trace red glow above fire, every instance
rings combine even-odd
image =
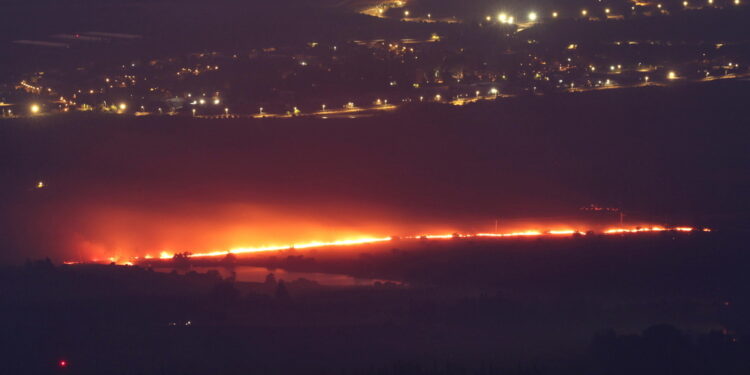
[[[237,255],[261,252],[278,251],[293,249],[306,249],[374,244],[390,241],[396,239],[393,237],[364,236],[357,238],[343,239],[329,242],[319,241],[281,245],[257,247],[240,247],[229,249],[197,252],[190,255],[194,258],[222,257],[231,254]],[[464,238],[513,238],[532,237],[586,235],[586,231],[571,229],[555,229],[551,230],[529,229],[529,230],[500,233],[486,233],[464,234],[459,233],[443,234],[427,234],[399,237],[404,240],[434,240]],[[606,235],[649,233],[670,231],[683,232],[691,232],[696,229],[689,227],[678,227],[651,226],[647,227],[621,228],[607,229],[599,233]],[[136,257],[125,259],[114,257],[109,258],[108,261],[124,265],[130,265],[142,259],[151,259],[156,257],[149,254],[142,257]],[[173,251],[163,250],[158,255],[158,259],[171,259],[174,255]],[[66,262],[66,264],[73,264],[77,262]],[[710,232],[709,228],[701,231]]]

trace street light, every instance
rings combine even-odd
[[[537,13],[534,12],[530,12],[528,15],[528,20],[531,22],[535,22],[537,19]]]
[[[119,107],[120,111],[123,111],[127,109],[127,107],[126,103],[120,103],[118,107]]]
[[[33,104],[30,106],[30,110],[32,114],[36,114],[40,112],[40,106],[37,104]]]

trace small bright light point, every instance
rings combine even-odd
[[[581,12],[582,17],[583,16],[586,16],[588,13],[589,12],[585,9],[584,8]]]
[[[528,20],[532,22],[535,22],[537,19],[537,13],[533,12],[530,12],[528,15]]]
[[[32,104],[30,107],[30,110],[32,114],[36,114],[40,112],[40,106],[36,104]]]
[[[68,366],[68,362],[65,360],[61,360],[58,362],[58,366],[62,368],[63,368]]]
[[[490,22],[492,18],[490,17],[492,16],[486,16],[486,21],[489,22]]]
[[[407,17],[410,15],[410,12],[407,10],[404,11],[404,16]]]
[[[558,12],[553,12],[552,15],[553,18],[557,18],[558,16]]]
[[[662,8],[662,4],[658,3],[660,4],[657,4],[657,8],[661,9]]]
[[[497,88],[491,88],[490,90],[490,94],[493,95],[497,95],[499,92]]]
[[[36,186],[39,189],[41,189],[45,187],[46,186],[44,182],[43,181],[39,181]]]
[[[507,14],[503,13],[500,13],[498,16],[498,20],[502,23],[506,23],[506,22],[508,18]]]
[[[605,8],[605,13],[608,14],[610,13],[610,9],[609,8]]]
[[[677,76],[676,72],[672,71],[670,71],[667,76],[668,79],[673,80],[677,78]]]
[[[220,103],[220,99],[216,98],[215,100],[214,98],[213,104],[215,105],[219,105]]]
[[[688,7],[689,5],[688,1],[683,1],[683,5],[684,7]]]
[[[736,5],[740,5],[741,1],[742,0],[734,0],[734,4]]]
[[[127,105],[124,103],[120,103],[119,106],[118,106],[121,111],[123,111],[127,109]]]

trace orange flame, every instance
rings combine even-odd
[[[225,256],[229,254],[244,254],[260,252],[277,251],[292,249],[305,249],[331,247],[381,243],[393,240],[393,237],[363,237],[361,238],[340,240],[331,242],[312,241],[306,243],[274,246],[256,247],[243,247],[226,250],[219,250],[195,253],[190,256],[196,258]],[[572,235],[585,235],[587,232],[571,229],[558,229],[554,230],[531,230],[503,233],[487,233],[465,234],[458,233],[450,234],[428,234],[402,237],[406,239],[432,239],[437,240],[459,238],[502,238],[525,237],[557,236]],[[624,234],[631,234],[668,231],[691,232],[696,229],[682,226],[677,227],[651,226],[649,227],[621,228],[610,228],[600,233],[605,235]],[[108,261],[132,266],[134,260],[138,260],[138,256],[125,261],[116,257],[111,257]],[[165,250],[160,252],[158,259],[170,259],[174,256],[173,252]],[[155,257],[146,254],[143,258],[150,259]],[[65,264],[75,264],[79,262],[65,262]],[[711,232],[706,227],[703,232]]]

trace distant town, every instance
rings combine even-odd
[[[722,22],[748,10],[739,0],[706,2],[598,2],[555,9],[545,4],[482,14],[461,9],[440,8],[430,12],[429,2],[385,2],[355,9],[362,15],[424,25],[420,38],[399,37],[359,40],[342,37],[337,40],[311,40],[305,43],[265,46],[248,50],[217,50],[123,61],[118,65],[95,61],[81,66],[29,72],[0,85],[0,106],[2,117],[37,116],[91,111],[134,116],[175,115],[209,118],[316,116],[322,118],[373,116],[412,103],[440,103],[454,105],[519,96],[528,96],[657,85],[667,85],[749,77],[749,60],[747,37],[739,35],[726,39],[706,29],[704,38],[678,32],[662,36],[653,25],[662,24],[673,29],[689,29],[691,20],[705,18]],[[15,48],[92,50],[99,45],[138,44],[145,36],[114,32],[94,31],[74,34],[57,33],[44,40],[14,40]],[[604,33],[603,39],[586,37],[592,32]]]

